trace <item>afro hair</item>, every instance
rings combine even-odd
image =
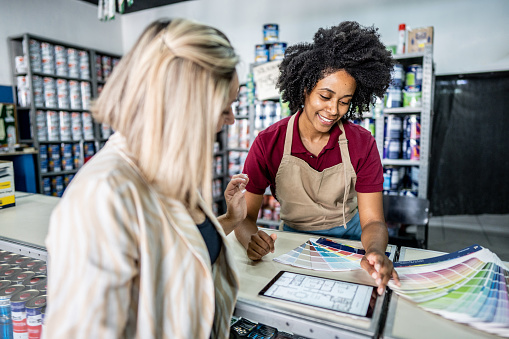
[[[371,27],[363,27],[358,22],[346,21],[329,28],[320,28],[314,36],[313,43],[300,43],[287,48],[284,58],[279,67],[280,73],[277,84],[282,94],[282,102],[288,102],[292,113],[297,112],[305,102],[305,93],[310,93],[319,81],[327,76],[340,70],[344,70],[354,78],[357,86],[348,111],[344,118],[349,119],[362,118],[362,113],[369,110],[370,104],[374,104],[377,97],[382,98],[388,87],[391,80],[391,73],[393,66],[393,61],[391,53],[380,40],[378,29]]]

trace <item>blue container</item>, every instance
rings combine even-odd
[[[406,86],[422,86],[423,70],[421,65],[417,64],[414,64],[407,67],[406,70],[405,82]]]
[[[263,38],[264,43],[271,43],[278,42],[279,40],[279,29],[278,24],[266,24],[263,26],[263,30],[264,40]]]
[[[44,178],[43,179],[43,194],[46,195],[51,195],[51,182],[50,178],[46,177]]]
[[[402,101],[402,92],[401,88],[390,86],[387,90],[385,98],[385,107],[388,108],[395,108],[402,107],[403,102]]]
[[[404,85],[405,72],[404,68],[402,64],[396,63],[393,68],[392,72],[391,73],[391,86],[401,89]]]
[[[401,141],[398,139],[385,139],[384,144],[384,148],[383,155],[384,159],[400,159],[401,157]]]
[[[260,45],[255,45],[255,63],[263,63],[269,61],[269,49],[267,45],[263,44],[258,44]]]
[[[278,42],[280,43],[275,43],[269,46],[269,57],[270,61],[281,60],[285,57],[284,56],[287,46],[287,43],[283,42]]]
[[[400,139],[402,134],[402,118],[398,116],[393,115],[389,115],[384,118],[385,125],[384,123],[385,131],[385,139]]]
[[[403,139],[402,146],[402,151],[403,159],[410,160],[420,160],[420,144],[419,139]]]
[[[420,139],[421,125],[420,120],[421,122],[420,116],[418,115],[407,115],[403,120],[403,138],[410,139]]]

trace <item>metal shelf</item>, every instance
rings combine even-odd
[[[76,169],[72,170],[68,170],[57,172],[54,171],[45,173],[41,173],[41,177],[54,176],[63,175],[72,174],[76,174],[78,170]]]
[[[428,188],[429,165],[432,119],[432,113],[434,82],[433,57],[433,45],[427,45],[423,52],[398,55],[394,55],[393,58],[405,64],[417,63],[421,64],[423,69],[422,90],[422,103],[421,107],[384,108],[381,115],[375,119],[376,133],[375,138],[383,165],[406,166],[419,166],[419,171],[418,186],[419,184],[418,195],[421,198],[427,198]],[[419,114],[421,119],[420,150],[420,161],[397,159],[383,159],[384,137],[384,117],[391,114]]]
[[[419,160],[415,160],[395,159],[383,159],[382,162],[383,165],[402,166],[418,166],[420,165],[420,161]]]
[[[18,76],[26,76],[28,88],[31,98],[35,98],[34,93],[32,80],[34,76],[58,78],[75,81],[86,82],[91,83],[91,92],[92,98],[96,98],[98,93],[97,91],[98,83],[96,67],[96,55],[104,55],[116,58],[120,58],[120,56],[110,53],[47,38],[30,34],[24,34],[8,38],[9,55],[11,71],[11,75],[13,80],[13,96],[18,105],[16,84]],[[87,79],[79,77],[72,77],[61,75],[33,71],[30,61],[30,54],[29,41],[31,38],[40,42],[46,42],[55,45],[61,45],[67,48],[73,48],[77,50],[85,51],[89,54],[90,77]],[[87,109],[79,109],[52,107],[44,107],[36,106],[33,99],[28,107],[18,106],[16,111],[23,111],[23,115],[26,119],[24,127],[29,126],[25,131],[24,139],[20,139],[20,142],[28,143],[37,149],[41,144],[62,143],[72,143],[93,142],[96,150],[100,149],[100,143],[105,140],[101,136],[99,126],[94,120],[94,138],[90,140],[72,140],[40,141],[37,136],[36,115],[36,110],[49,111],[82,112],[91,112]],[[36,179],[39,193],[43,193],[43,177],[56,175],[75,174],[77,170],[46,173],[41,173],[40,166],[41,162],[40,155],[36,157],[37,176]],[[15,62],[15,56],[24,56],[27,61],[26,66],[26,72],[17,72]],[[83,147],[80,147],[80,152],[79,156],[82,162],[84,158]],[[34,136],[28,140],[26,137],[30,135]],[[19,125],[17,133],[21,134]],[[30,125],[28,121],[33,121]],[[100,80],[99,83],[105,83]]]
[[[384,108],[383,111],[384,114],[416,114],[416,113],[420,114],[422,111],[422,107],[400,107],[398,108]]]

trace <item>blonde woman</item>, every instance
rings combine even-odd
[[[46,243],[51,260],[49,273],[48,300],[45,334],[46,338],[228,338],[230,320],[236,299],[238,280],[230,250],[224,245],[226,236],[246,215],[244,188],[248,180],[242,175],[233,177],[225,192],[228,208],[227,214],[216,219],[211,210],[212,152],[216,132],[224,125],[235,122],[230,104],[236,99],[238,87],[236,69],[238,58],[226,37],[216,29],[182,19],[175,19],[169,22],[157,21],[148,26],[132,49],[119,63],[93,108],[95,118],[112,126],[116,132],[101,151],[80,170],[53,213]]]

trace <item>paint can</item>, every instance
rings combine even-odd
[[[412,139],[420,139],[420,134],[421,126],[420,122],[421,120],[419,115],[407,115],[403,120],[403,138]]]
[[[403,139],[402,145],[402,149],[403,159],[410,160],[419,160],[420,158],[420,143],[419,139]]]
[[[42,331],[42,316],[41,311],[46,305],[46,295],[39,295],[25,302],[27,321],[28,339],[40,339]]]
[[[405,81],[405,85],[408,86],[422,86],[423,70],[422,66],[418,64],[412,64],[406,68]]]
[[[65,141],[70,141],[71,139],[71,114],[68,112],[64,111],[60,111],[59,114],[59,126],[60,140]]]
[[[403,65],[399,63],[395,63],[392,71],[391,72],[391,86],[395,87],[400,89],[403,88],[405,76],[405,71]]]
[[[385,107],[388,108],[397,108],[402,106],[402,93],[401,88],[391,86],[388,87],[385,97]]]
[[[284,58],[285,52],[287,47],[287,43],[283,42],[278,42],[271,44],[269,47],[269,57],[270,61],[281,60]]]
[[[13,339],[24,339],[28,338],[26,310],[25,306],[26,302],[39,295],[40,291],[31,289],[33,290],[27,290],[21,291],[11,296],[11,306],[13,329]]]
[[[401,157],[401,141],[398,139],[385,139],[384,143],[383,158],[386,159],[400,159]]]
[[[399,139],[401,138],[402,130],[402,118],[398,116],[394,115],[388,115],[384,118],[385,124],[385,139]]]
[[[264,43],[274,43],[279,41],[279,28],[278,24],[265,24],[263,27],[263,39]]]
[[[259,44],[255,45],[255,63],[263,63],[269,61],[269,52],[268,45],[262,44]]]
[[[405,86],[404,90],[403,91],[403,107],[421,107],[422,105],[422,95],[421,86]]]

